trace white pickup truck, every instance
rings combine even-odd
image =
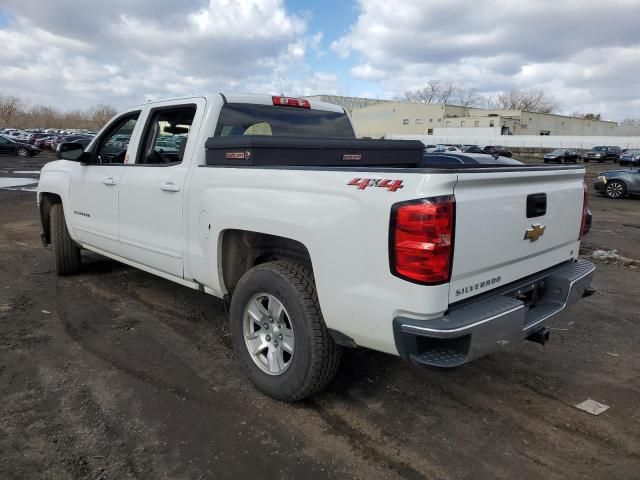
[[[462,164],[422,165],[422,151],[414,142],[357,140],[345,110],[332,104],[282,97],[221,94],[144,103],[116,115],[84,150],[77,144],[63,144],[57,160],[42,169],[37,195],[44,245],[53,244],[56,270],[62,276],[80,271],[81,249],[90,250],[188,287],[219,297],[230,304],[230,326],[236,353],[252,381],[266,394],[285,401],[299,400],[323,388],[335,375],[342,347],[361,346],[402,357],[418,365],[453,368],[526,338],[545,343],[553,317],[582,297],[592,293],[591,281],[594,265],[577,257],[587,215],[584,169],[578,166],[546,166]]]

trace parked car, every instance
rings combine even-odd
[[[627,149],[627,151],[622,154],[619,158],[619,162],[620,166],[640,166],[640,149]]]
[[[440,144],[433,146],[434,145],[427,146],[425,149],[425,153],[431,153],[454,152],[460,152],[462,151],[452,145],[447,145]]]
[[[50,148],[50,144],[49,142],[49,146],[47,146],[47,141],[51,142],[52,138],[52,136],[48,135],[47,136],[41,137],[35,140],[34,145],[41,149]]]
[[[42,168],[37,195],[44,245],[51,244],[56,273],[66,275],[81,272],[81,247],[224,300],[230,307],[229,329],[236,357],[258,389],[280,400],[296,401],[320,391],[337,372],[341,347],[365,347],[400,356],[416,365],[453,368],[525,339],[545,343],[556,315],[595,290],[590,286],[595,265],[577,256],[588,215],[582,169],[519,165],[505,158],[492,161],[492,168],[472,168],[468,174],[460,163],[428,171],[420,167],[424,145],[418,141],[357,139],[343,107],[297,98],[229,94],[142,103],[115,116],[87,150],[70,142],[60,153],[62,161],[49,162]],[[193,131],[171,165],[154,149],[160,124],[173,131]],[[119,131],[133,132],[127,164],[146,168],[125,168],[123,155],[105,162],[101,151]],[[254,125],[270,125],[272,135],[245,135]]]
[[[575,150],[563,149],[557,149],[553,151],[544,155],[544,163],[577,163],[580,158],[580,154]]]
[[[503,146],[495,145],[488,145],[481,148],[483,153],[495,156],[501,156],[510,158],[513,156],[512,152]]]
[[[55,137],[51,143],[51,148],[53,151],[57,151],[58,145],[63,142],[65,143],[72,142],[79,139],[90,139],[91,137],[84,135],[64,135]]]
[[[627,170],[613,170],[600,172],[594,184],[594,190],[613,199],[618,199],[623,198],[629,194],[640,194],[640,169],[631,169]]]
[[[478,146],[476,145],[464,145],[462,150],[464,153],[477,154],[485,154],[484,150]]]
[[[0,135],[0,154],[16,155],[23,158],[30,157],[40,153],[40,149],[35,146],[25,142],[19,142],[4,135]]]
[[[48,134],[42,133],[31,133],[29,136],[28,144],[29,143],[35,145],[37,140],[48,136]]]
[[[598,146],[594,147],[583,155],[583,159],[585,163],[587,163],[593,160],[602,163],[608,160],[617,161],[621,153],[621,148],[617,146]]]

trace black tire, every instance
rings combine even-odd
[[[296,262],[282,260],[259,265],[247,271],[237,284],[232,297],[230,312],[230,328],[235,351],[249,378],[264,393],[280,401],[293,402],[308,397],[321,390],[333,379],[338,368],[341,354],[341,349],[333,340],[327,329],[322,316],[315,287],[315,283],[310,269]],[[244,336],[245,308],[259,293],[266,293],[276,298],[286,309],[295,337],[295,349],[289,367],[283,372],[276,375],[265,373],[255,362],[247,347]]]
[[[616,199],[620,199],[625,197],[627,192],[627,188],[625,183],[621,181],[616,180],[612,180],[606,183],[605,190],[606,194],[609,198]]]
[[[57,203],[51,206],[50,217],[50,229],[55,259],[55,270],[57,274],[62,276],[76,273],[80,270],[81,260],[80,249],[71,238],[67,229],[62,203]]]
[[[16,154],[20,157],[22,158],[26,158],[30,156],[30,153],[28,149],[23,147],[21,147],[16,150]]]

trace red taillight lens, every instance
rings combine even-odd
[[[584,236],[585,232],[586,224],[588,213],[588,190],[587,185],[583,183],[583,200],[582,213],[582,217],[579,235],[579,241]]]
[[[441,196],[396,204],[392,207],[390,231],[390,260],[392,273],[401,278],[418,283],[431,285],[445,283],[449,280],[452,262],[455,209],[455,201],[453,196]]]
[[[308,100],[304,99],[292,98],[288,97],[276,96],[272,96],[273,105],[280,106],[287,106],[292,107],[305,108],[310,109],[310,104]]]

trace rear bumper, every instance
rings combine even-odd
[[[594,293],[591,281],[595,267],[591,262],[580,260],[549,271],[542,276],[534,276],[514,285],[512,289],[503,293],[484,297],[451,310],[442,317],[432,320],[417,320],[400,317],[396,318],[393,323],[396,347],[401,356],[415,364],[437,367],[457,367],[497,350],[507,345],[521,341],[539,332],[552,323],[555,316],[584,296],[588,296]],[[538,295],[533,307],[521,299],[534,290],[533,296]]]

